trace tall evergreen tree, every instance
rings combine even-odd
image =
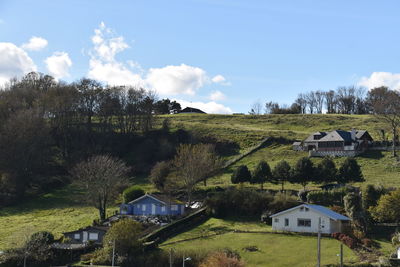
[[[315,173],[313,164],[311,160],[307,157],[303,157],[298,160],[294,167],[292,171],[292,177],[291,182],[300,184],[303,186],[303,190],[309,181],[310,182],[314,180],[314,173]]]
[[[317,165],[316,172],[314,179],[314,182],[319,183],[327,183],[336,182],[337,180],[338,175],[338,171],[334,162],[330,157],[326,157]]]
[[[262,161],[259,162],[254,171],[252,176],[251,183],[256,184],[260,184],[261,189],[263,189],[263,184],[272,178],[272,173],[270,167],[267,162],[266,162],[262,160]]]
[[[234,184],[239,184],[240,182],[241,186],[244,182],[250,182],[251,180],[251,174],[246,165],[241,165],[235,170],[231,177],[231,182]]]
[[[343,163],[339,169],[339,171],[338,182],[342,183],[357,182],[361,182],[365,181],[360,167],[357,162],[354,158],[346,158],[346,159]]]
[[[284,183],[288,181],[291,181],[291,168],[289,164],[284,160],[283,160],[279,162],[278,163],[274,168],[272,173],[273,175],[273,180],[276,182],[281,184],[281,189],[283,192],[284,188]]]

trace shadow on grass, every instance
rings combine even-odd
[[[365,152],[358,156],[358,157],[368,159],[380,159],[384,157],[383,153],[381,152],[383,151],[367,151]]]
[[[84,192],[74,185],[68,185],[61,189],[58,189],[40,196],[22,199],[20,203],[0,209],[0,216],[7,216],[28,213],[37,210],[44,210],[57,209],[79,207],[86,206],[83,201]]]

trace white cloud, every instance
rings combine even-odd
[[[134,73],[124,64],[116,60],[115,56],[129,47],[122,36],[116,37],[112,30],[106,27],[103,21],[96,30],[95,28],[95,33],[92,37],[92,42],[94,46],[93,50],[90,53],[89,70],[88,74],[89,78],[93,78],[111,85],[140,85],[144,83],[140,75]],[[127,65],[133,65],[129,61]],[[140,67],[137,63],[136,68]]]
[[[36,51],[40,50],[44,48],[48,45],[48,41],[46,39],[39,37],[34,36],[30,38],[29,42],[22,45],[22,48],[26,50],[35,51]]]
[[[67,52],[54,52],[52,56],[48,57],[45,61],[47,68],[48,72],[55,78],[57,79],[69,76],[69,69],[72,65],[72,62]]]
[[[170,65],[163,67],[144,70],[139,63],[133,60],[128,60],[124,62],[118,61],[116,57],[118,53],[120,53],[129,48],[129,46],[122,36],[118,36],[102,22],[97,29],[94,30],[94,34],[91,39],[93,44],[93,49],[89,52],[90,57],[89,66],[88,77],[102,81],[111,85],[137,85],[147,87],[155,91],[161,95],[176,95],[183,94],[194,95],[199,89],[208,84],[215,83],[224,83],[225,79],[221,74],[211,78],[207,75],[206,71],[198,67],[190,66],[185,64],[177,65]]]
[[[183,100],[175,100],[180,103],[182,107],[182,109],[186,107],[192,107],[200,109],[207,113],[212,114],[232,114],[232,110],[230,108],[218,103],[214,102],[215,101],[207,102],[191,102]]]
[[[212,82],[217,83],[221,83],[226,81],[225,77],[221,75],[217,75],[212,78]]]
[[[222,92],[217,90],[217,91],[212,92],[210,95],[210,99],[213,101],[225,100],[226,98],[226,97]]]
[[[37,68],[33,61],[24,50],[18,47],[12,43],[0,43],[0,85],[5,83],[9,81],[9,79],[15,77],[19,77],[27,73],[32,71],[36,71]]]
[[[189,66],[184,64],[177,66],[167,66],[163,68],[151,68],[148,73],[146,78],[146,82],[151,88],[164,95],[170,94],[174,95],[179,94],[185,94],[194,95],[197,90],[205,85],[209,80],[206,73],[203,69],[196,67]]]
[[[369,76],[371,77],[362,77],[359,82],[358,85],[368,87],[366,88],[371,89],[382,86],[386,86],[392,89],[400,90],[400,73],[380,72],[374,72]]]

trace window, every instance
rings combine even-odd
[[[308,212],[309,210],[310,209],[306,207],[305,210],[305,212]]]
[[[304,211],[304,207],[300,207],[300,211]]]
[[[177,211],[178,209],[178,205],[171,205],[171,210],[173,211]]]
[[[165,212],[165,206],[162,206],[161,209],[162,212]]]
[[[302,227],[311,227],[311,219],[298,219],[297,222],[297,226]]]
[[[146,205],[142,205],[142,211],[146,211]]]
[[[76,240],[80,240],[80,233],[76,233],[75,235],[74,233],[74,239]]]
[[[285,218],[285,226],[289,226],[289,219],[287,218]]]
[[[89,233],[89,240],[98,240],[98,233]]]
[[[279,218],[275,218],[274,221],[275,223],[279,223]]]

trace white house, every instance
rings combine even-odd
[[[270,216],[272,219],[272,226],[273,230],[285,231],[300,232],[317,233],[318,231],[319,219],[321,222],[321,233],[325,233],[329,234],[337,232],[343,232],[348,225],[349,225],[350,219],[323,206],[307,204],[303,204],[280,212]]]

